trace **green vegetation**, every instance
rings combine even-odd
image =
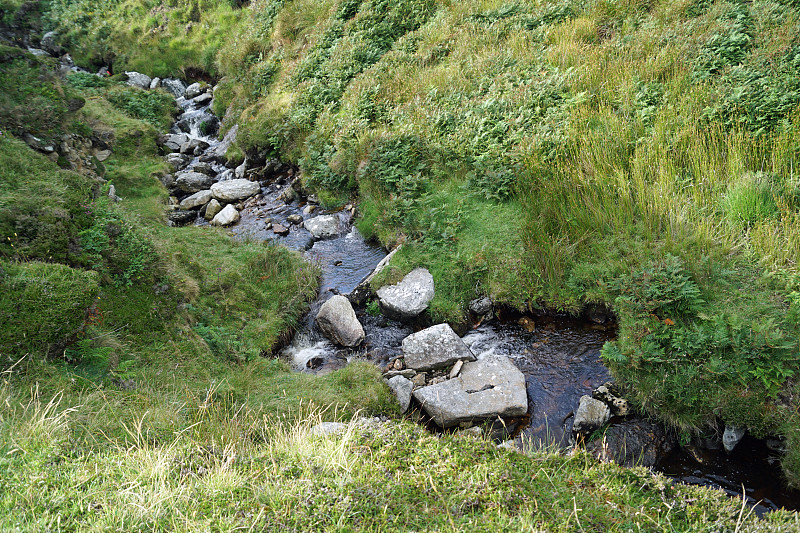
[[[521,310],[548,308],[578,314],[588,305],[608,306],[619,319],[619,338],[602,350],[607,363],[638,408],[669,422],[685,438],[726,423],[785,438],[784,470],[789,481],[800,487],[800,310],[800,190],[795,170],[800,149],[800,11],[796,3],[776,0],[530,2],[401,0],[256,0],[247,5],[229,1],[57,0],[35,6],[4,0],[0,28],[56,29],[78,63],[220,81],[213,102],[225,129],[240,124],[239,139],[229,154],[263,153],[299,164],[306,184],[329,206],[358,201],[361,232],[387,245],[406,244],[375,284],[396,280],[416,266],[428,266],[438,287],[430,312],[435,321],[465,322],[467,301],[484,294]],[[282,363],[266,359],[294,324],[315,290],[317,272],[285,249],[253,243],[233,243],[221,232],[196,228],[170,229],[163,224],[165,192],[156,178],[168,170],[153,141],[174,110],[168,97],[85,75],[56,76],[54,61],[0,47],[0,169],[10,170],[0,183],[0,247],[4,303],[53,295],[53,307],[30,306],[1,318],[28,327],[0,343],[12,370],[3,375],[3,460],[7,521],[46,529],[60,515],[79,529],[89,524],[150,529],[235,528],[237,518],[269,528],[375,530],[405,518],[422,528],[468,530],[486,528],[740,530],[760,527],[787,530],[791,515],[775,514],[758,526],[704,490],[667,487],[645,473],[594,465],[583,457],[511,456],[478,442],[427,436],[405,425],[390,435],[348,433],[341,441],[301,437],[308,400],[323,409],[325,419],[350,418],[358,406],[370,413],[394,413],[390,396],[374,368],[357,364],[322,378],[291,374]],[[68,134],[106,138],[113,155],[97,169],[125,201],[112,205],[80,164],[50,161],[7,135],[25,131],[52,142]],[[506,479],[471,479],[477,456]],[[110,501],[91,499],[122,479],[142,492],[111,491]],[[63,299],[77,284],[85,288],[86,300]],[[31,492],[41,475],[53,490]],[[56,316],[64,327],[41,331]]]
[[[796,531],[800,526],[796,514],[780,511],[759,520],[739,502],[707,488],[676,485],[644,468],[629,469],[598,463],[581,452],[569,457],[542,452],[528,456],[498,448],[490,441],[465,437],[433,435],[409,422],[360,426],[352,422],[337,436],[315,436],[311,428],[322,419],[337,415],[306,406],[293,418],[266,416],[252,401],[239,406],[213,386],[203,394],[167,410],[148,411],[132,418],[119,439],[100,436],[94,452],[76,450],[73,437],[99,424],[85,424],[96,408],[121,416],[132,407],[119,405],[112,394],[106,405],[97,401],[101,391],[85,391],[84,400],[95,400],[89,405],[67,406],[63,398],[20,398],[6,387],[0,388],[0,469],[9,474],[0,478],[3,529],[44,530],[59,527],[72,530],[132,529],[154,531],[182,531],[243,529],[303,531],[638,531]]]

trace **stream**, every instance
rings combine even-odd
[[[301,252],[321,269],[321,290],[291,342],[281,353],[300,372],[327,373],[342,367],[356,359],[367,360],[381,367],[401,354],[401,340],[415,331],[412,327],[383,317],[371,315],[362,307],[354,309],[367,334],[364,343],[356,349],[339,348],[327,340],[314,325],[314,318],[321,305],[332,295],[350,293],[387,254],[383,249],[364,240],[352,223],[355,210],[350,206],[338,211],[339,231],[335,238],[316,241],[302,225],[289,222],[290,217],[308,219],[323,211],[303,197],[284,202],[284,192],[291,184],[294,171],[288,168],[269,181],[262,181],[261,194],[241,204],[240,221],[228,229],[233,238],[276,242]],[[612,378],[600,359],[600,351],[604,343],[615,338],[615,329],[565,317],[541,316],[531,318],[500,310],[497,318],[474,327],[462,338],[478,358],[493,354],[509,356],[526,377],[530,422],[517,437],[523,448],[545,446],[567,447],[572,441],[572,415],[581,397]],[[743,489],[748,503],[760,514],[782,507],[800,511],[800,492],[787,489],[776,480],[782,479],[778,462],[760,441],[746,437],[733,453],[704,450],[702,462],[681,448],[660,459],[654,468],[679,481],[721,488],[733,496],[741,497]],[[209,105],[198,106],[186,98],[178,97],[177,102],[184,111],[171,132],[184,134],[209,144],[204,153],[192,159],[187,169],[210,160],[203,156],[220,144],[219,138],[202,134],[200,124],[214,119]],[[209,161],[219,180],[233,179],[233,172],[217,161]],[[277,235],[269,224],[281,224],[288,229],[288,235]],[[198,215],[195,225],[208,225],[207,221]]]

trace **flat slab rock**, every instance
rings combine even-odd
[[[390,318],[400,320],[414,318],[424,311],[434,296],[434,279],[428,270],[424,268],[416,268],[404,277],[401,282],[394,285],[381,287],[377,292],[380,307],[383,313]]]
[[[232,202],[245,199],[256,194],[260,191],[260,186],[258,182],[253,182],[246,179],[234,179],[227,181],[222,181],[215,183],[211,186],[211,192],[214,198],[219,201]]]
[[[338,216],[334,214],[328,215],[321,215],[305,221],[304,226],[312,235],[317,240],[330,238],[338,236],[339,230],[339,220]]]
[[[406,366],[417,371],[425,371],[444,368],[453,364],[460,360],[475,361],[475,357],[469,348],[458,336],[446,322],[430,327],[408,336],[402,342],[402,349]]]
[[[524,375],[509,358],[500,356],[490,356],[478,361],[465,363],[458,377],[441,383],[417,389],[413,392],[413,396],[440,427],[445,428],[454,426],[464,422],[473,422],[498,416],[505,417],[524,415],[527,411],[527,395]]]

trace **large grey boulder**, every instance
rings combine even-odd
[[[185,171],[177,175],[175,183],[176,187],[182,191],[189,193],[193,193],[209,189],[213,183],[213,179],[209,176],[202,173],[190,171]]]
[[[170,93],[176,98],[183,96],[186,90],[186,86],[181,80],[169,78],[161,81],[161,87],[168,91]]]
[[[393,392],[397,398],[401,408],[402,412],[406,412],[410,405],[411,397],[414,386],[412,381],[401,375],[396,375],[388,379],[387,383],[389,387]]]
[[[489,418],[519,416],[524,415],[527,411],[527,395],[524,375],[508,357],[490,356],[478,361],[465,363],[458,377],[436,384],[416,389],[412,394],[439,426],[445,428],[454,426],[464,422],[473,422]]]
[[[573,422],[573,431],[584,434],[589,433],[602,427],[611,417],[611,413],[609,407],[603,402],[595,399],[587,395],[583,395],[580,400],[580,403]]]
[[[179,205],[180,209],[187,210],[201,207],[209,202],[212,199],[211,190],[203,190],[193,194],[190,196],[182,200]]]
[[[205,220],[209,221],[213,220],[216,215],[222,210],[221,204],[215,199],[211,199],[206,208],[204,215]]]
[[[227,202],[232,202],[245,199],[256,194],[260,191],[260,187],[258,183],[243,179],[236,179],[232,180],[219,182],[211,186],[211,191],[214,198],[220,201]]]
[[[211,221],[210,224],[214,226],[226,226],[239,221],[240,215],[233,205],[229,204],[222,209]]]
[[[321,215],[307,220],[303,223],[305,228],[310,232],[314,239],[323,239],[335,237],[339,234],[339,219],[337,215],[333,214]]]
[[[447,367],[460,360],[469,361],[474,361],[475,357],[468,347],[458,336],[447,323],[435,325],[406,337],[402,342],[402,348],[406,367],[419,371],[433,370]]]
[[[377,292],[380,307],[383,313],[391,318],[402,320],[414,318],[424,311],[434,296],[434,279],[428,270],[424,268],[416,268],[404,277],[402,281],[394,285],[381,287]]]
[[[131,86],[140,88],[145,89],[149,89],[150,85],[152,81],[152,78],[144,74],[138,72],[132,71],[126,71],[125,73],[128,77],[127,84]]]
[[[349,300],[342,295],[334,295],[321,306],[316,318],[316,322],[321,331],[332,341],[342,346],[351,347],[359,345],[365,339],[365,332],[357,317]]]

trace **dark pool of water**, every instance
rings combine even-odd
[[[746,435],[733,451],[728,453],[723,450],[695,450],[694,455],[683,448],[677,449],[662,459],[656,467],[657,470],[677,480],[685,483],[720,488],[733,497],[740,498],[744,495],[746,501],[760,515],[771,510],[783,508],[796,511],[800,510],[800,491],[788,489],[785,484],[779,464],[779,456],[767,448],[764,442]]]

